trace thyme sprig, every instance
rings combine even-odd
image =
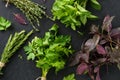
[[[28,38],[33,32],[33,30],[29,32],[29,33],[25,35],[25,30],[20,31],[22,32],[17,33],[17,31],[14,35],[10,35],[10,36],[6,45],[1,56],[0,61],[0,74],[2,74],[2,70],[6,63],[9,62],[9,58],[11,58],[20,47]]]
[[[30,0],[4,0],[7,1],[7,6],[8,4],[8,3],[12,3],[13,4],[23,12],[26,16],[26,17],[35,30],[39,31],[38,30],[36,27],[36,26],[40,26],[40,22],[39,19],[42,19],[42,15],[44,15],[48,18],[51,18],[47,15],[46,14],[45,10],[44,12],[45,7],[43,7],[43,6],[38,4],[38,3],[33,2]]]

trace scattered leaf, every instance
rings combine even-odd
[[[15,20],[19,23],[23,25],[26,25],[27,24],[25,20],[21,15],[17,13],[17,14],[14,13]]]
[[[11,26],[11,22],[8,20],[2,17],[0,17],[0,30],[5,30],[9,27]]]
[[[91,6],[97,10],[100,10],[101,9],[101,5],[96,1],[98,0],[90,0],[91,2]]]
[[[63,80],[75,80],[75,75],[73,74],[71,74],[63,78]]]

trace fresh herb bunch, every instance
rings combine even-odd
[[[9,62],[9,57],[10,59],[21,46],[28,38],[33,32],[33,30],[31,31],[27,34],[26,35],[24,30],[18,33],[13,34],[15,35],[10,35],[10,36],[6,45],[4,49],[2,55],[1,53],[0,64],[0,74],[2,74],[2,70],[6,63]]]
[[[93,19],[98,17],[94,15],[92,15],[92,13],[90,11],[86,10],[86,7],[89,1],[89,0],[55,0],[54,5],[53,3],[52,11],[54,20],[58,19],[59,20],[68,27],[70,27],[74,30],[76,30],[76,28],[81,26],[82,24],[85,25],[87,21],[87,18]],[[99,3],[98,4],[97,0],[90,0],[91,5],[92,7],[99,10],[101,7]]]
[[[80,75],[87,72],[91,78],[93,80],[101,80],[100,77],[99,73],[100,69],[100,67],[106,64],[111,64],[109,63],[116,64],[117,64],[117,66],[120,70],[120,28],[116,28],[112,29],[112,25],[111,22],[113,18],[114,17],[106,16],[103,22],[103,24],[100,28],[97,26],[93,25],[91,29],[91,32],[90,32],[93,36],[93,38],[87,40],[83,45],[80,51],[77,52],[74,58],[74,59],[70,65],[72,66],[78,64],[79,64],[76,71],[77,71],[77,74],[81,74]],[[95,75],[93,74],[96,74],[96,78],[94,77]]]
[[[37,30],[36,26],[40,26],[40,22],[39,19],[42,19],[42,14],[46,16],[47,17],[49,17],[45,14],[47,13],[43,10],[46,8],[36,3],[31,1],[32,0],[4,0],[8,2],[6,3],[12,3],[13,4],[23,12],[26,16],[29,21],[32,25],[34,29],[38,31],[38,28]]]
[[[3,17],[0,17],[0,30],[5,30],[11,26],[11,22]]]
[[[64,77],[63,80],[75,80],[75,75],[73,74],[69,74],[69,75]]]
[[[57,30],[58,30],[58,26],[57,25],[53,25],[51,29],[49,29],[49,32],[46,32],[44,37],[42,38],[35,37],[28,45],[29,46],[24,47],[24,49],[27,55],[28,55],[27,58],[28,60],[32,59],[30,60],[36,60],[36,65],[37,67],[42,69],[42,75],[41,80],[46,80],[46,76],[49,70],[50,69],[54,67],[56,72],[64,68],[64,66],[66,61],[65,59],[74,51],[71,49],[70,40],[71,42],[71,37],[69,36],[58,35]]]

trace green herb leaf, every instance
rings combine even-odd
[[[73,74],[71,74],[65,77],[64,78],[63,80],[75,80],[75,75]]]
[[[55,20],[57,19],[61,21],[61,23],[65,24],[67,28],[68,27],[69,27],[73,29],[74,30],[75,30],[81,26],[81,25],[85,25],[87,23],[87,19],[89,18],[91,19],[98,18],[91,13],[91,12],[86,9],[86,6],[89,1],[87,0],[80,0],[82,1],[76,0],[55,0],[54,4],[53,5],[52,10],[51,10],[53,14],[53,19]],[[101,7],[99,3],[95,0],[91,0],[91,2],[92,6],[97,7],[98,10],[100,7]]]
[[[5,19],[6,18],[0,17],[0,30],[5,30],[9,27],[11,26],[11,22],[10,21]]]
[[[100,10],[101,9],[101,5],[99,4],[97,0],[90,0],[91,2],[91,6],[97,10]]]
[[[35,57],[34,53],[30,53],[27,58],[27,60],[33,59],[32,60],[36,59],[35,58]]]

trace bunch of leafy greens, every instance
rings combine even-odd
[[[49,32],[46,32],[44,37],[42,38],[35,37],[28,45],[29,46],[24,47],[24,49],[27,55],[28,55],[27,58],[28,60],[32,59],[30,60],[36,60],[36,65],[37,67],[42,69],[42,75],[41,80],[46,80],[46,76],[49,70],[49,69],[54,67],[56,72],[60,70],[61,69],[63,69],[66,61],[66,57],[67,57],[74,51],[71,49],[70,40],[71,42],[71,38],[70,36],[58,35],[57,30],[58,30],[58,26],[57,25],[53,25],[51,29],[49,29]]]
[[[11,26],[11,22],[10,21],[5,19],[6,18],[0,17],[0,30],[5,30],[9,27]]]
[[[32,0],[5,0],[3,0],[8,2],[6,3],[12,3],[13,4],[23,12],[26,16],[29,21],[32,25],[34,29],[38,31],[38,29],[34,26],[40,26],[40,22],[39,19],[42,19],[42,15],[46,15],[44,16],[49,17],[45,14],[47,13],[43,10],[46,8],[36,3],[31,1]]]
[[[71,74],[63,78],[63,80],[75,80],[75,75],[73,74]]]
[[[86,10],[86,6],[88,3],[89,2],[90,2],[92,7],[96,9],[100,10],[101,6],[100,5],[97,1],[98,0],[55,0],[54,5],[53,3],[52,11],[54,20],[58,19],[59,20],[64,24],[67,26],[65,27],[70,27],[74,30],[76,30],[76,28],[81,26],[82,24],[85,25],[87,21],[87,18],[93,19],[98,17],[94,15],[92,15],[92,13],[90,11]]]
[[[74,59],[70,65],[72,66],[78,64],[79,64],[76,71],[77,71],[77,74],[81,74],[80,75],[87,72],[91,78],[93,80],[101,80],[100,78],[99,71],[101,66],[105,64],[112,63],[118,64],[117,65],[117,66],[120,70],[120,28],[116,28],[112,29],[112,25],[111,22],[113,18],[114,17],[106,16],[103,22],[103,24],[100,28],[97,26],[93,25],[91,29],[91,32],[90,32],[93,36],[93,38],[87,40],[83,45],[80,51],[77,52],[75,57],[74,58]],[[96,77],[93,76],[97,75],[96,76]]]
[[[20,47],[28,38],[33,32],[33,30],[31,31],[27,34],[26,35],[24,30],[18,33],[16,32],[14,35],[10,35],[10,36],[6,45],[4,49],[2,55],[1,53],[0,62],[0,74],[2,74],[2,70],[6,63],[9,62],[9,58],[11,58]]]

